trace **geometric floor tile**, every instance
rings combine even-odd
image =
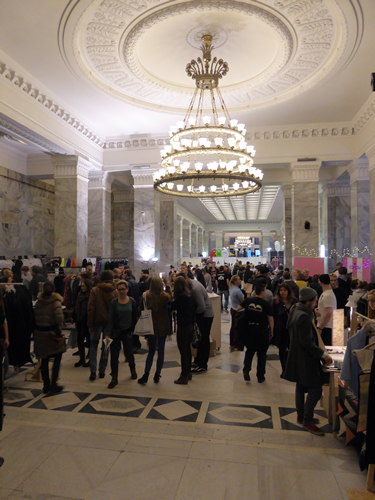
[[[30,408],[39,409],[56,410],[69,412],[73,410],[85,399],[90,395],[90,393],[72,392],[67,391],[63,391],[59,393],[49,393],[41,399],[36,402],[30,406]]]
[[[167,420],[191,422],[196,422],[199,411],[202,403],[201,402],[163,399],[158,399],[146,418],[148,419]]]
[[[31,389],[33,390],[25,389],[12,389],[4,392],[4,404],[8,406],[21,407],[41,394],[42,391],[39,389]]]
[[[245,405],[218,403],[210,403],[208,409],[205,419],[205,423],[217,424],[235,426],[257,427],[264,428],[273,428],[271,408],[269,406]]]
[[[242,370],[243,366],[241,365],[232,364],[228,363],[224,363],[221,365],[214,368],[218,369],[231,372],[234,373],[238,373]]]
[[[141,397],[123,396],[117,395],[97,394],[94,398],[89,401],[78,413],[86,413],[117,416],[139,417],[149,402],[151,398]]]
[[[295,408],[286,408],[280,407],[279,410],[282,425],[282,429],[287,430],[304,431],[303,427],[297,423],[297,413]],[[332,428],[325,414],[324,410],[314,410],[314,417],[319,418],[319,422],[318,426],[326,433],[332,433]]]
[[[278,354],[267,354],[266,358],[268,362],[269,361],[277,361],[275,360],[279,361],[279,359],[280,359]]]
[[[180,367],[181,365],[177,361],[171,360],[173,361],[164,361],[163,368],[169,368]]]

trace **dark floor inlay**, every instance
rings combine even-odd
[[[257,427],[264,428],[273,428],[271,408],[268,406],[231,404],[219,403],[210,403],[208,409],[205,419],[205,423],[217,424],[235,426]]]

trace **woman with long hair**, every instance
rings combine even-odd
[[[160,277],[153,277],[150,281],[150,287],[148,291],[143,294],[140,303],[140,311],[144,310],[146,305],[152,312],[154,335],[148,337],[148,342],[149,350],[145,365],[145,371],[143,375],[138,381],[139,384],[145,385],[148,380],[157,346],[158,352],[156,370],[153,380],[157,384],[161,377],[161,372],[164,362],[164,357],[166,337],[172,334],[172,330],[169,312],[169,304],[171,301],[171,295],[163,290],[163,283]]]
[[[82,366],[85,367],[89,367],[91,363],[85,361],[85,340],[88,347],[90,344],[90,333],[87,325],[88,307],[89,296],[92,288],[92,282],[88,279],[83,279],[80,290],[78,294],[74,314],[74,318],[76,323],[77,333],[77,339],[78,351],[80,358],[78,362],[73,366],[78,367]]]
[[[285,369],[288,349],[289,349],[289,333],[286,326],[291,307],[298,302],[294,296],[291,288],[287,283],[283,283],[278,286],[275,297],[272,302],[274,321],[274,334],[272,341],[279,349],[279,356],[281,365],[283,370]]]
[[[199,269],[195,269],[195,276],[198,282],[199,281],[206,289],[206,284],[202,271]]]
[[[118,373],[119,355],[121,348],[121,344],[123,344],[125,357],[129,365],[131,375],[131,379],[136,380],[137,376],[133,348],[133,333],[137,320],[137,305],[133,298],[128,296],[128,283],[124,280],[118,280],[116,285],[118,296],[114,298],[110,304],[109,317],[105,330],[105,338],[111,337],[112,341],[110,345],[111,357],[111,373],[112,379],[108,386],[109,390],[113,388],[118,384]]]
[[[230,340],[230,350],[243,350],[243,345],[240,345],[238,341],[238,333],[235,326],[235,318],[237,311],[238,306],[242,303],[245,297],[241,290],[241,279],[239,275],[233,275],[230,281],[230,288],[229,293],[231,301],[231,317]]]
[[[172,310],[177,310],[177,344],[180,352],[181,360],[181,373],[178,379],[177,378],[173,383],[186,385],[192,377],[191,372],[191,363],[192,359],[191,346],[193,334],[193,326],[195,318],[196,303],[189,290],[186,280],[182,275],[176,278],[174,289],[174,300],[171,306]]]
[[[57,385],[57,383],[62,355],[66,350],[65,342],[61,333],[60,326],[64,319],[61,304],[63,299],[59,294],[55,293],[55,288],[53,283],[48,281],[43,283],[43,292],[39,293],[37,299],[34,310],[35,319],[34,338],[34,351],[37,357],[41,359],[41,372],[44,385],[43,390],[44,393],[53,392],[61,392],[64,387]],[[52,380],[50,382],[48,361],[52,356],[54,359],[52,374]]]

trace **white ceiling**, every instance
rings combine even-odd
[[[104,141],[120,141],[138,135],[165,137],[171,124],[182,118],[194,89],[194,82],[186,76],[185,68],[187,63],[201,54],[199,48],[201,35],[209,33],[213,35],[215,48],[213,55],[224,59],[229,65],[229,74],[219,83],[232,115],[244,123],[249,131],[254,127],[307,126],[350,122],[369,96],[375,40],[375,17],[374,0],[286,0],[281,2],[274,0],[177,0],[166,2],[159,0],[15,0],[2,0],[0,22],[0,61],[72,115]],[[278,186],[268,181],[259,194],[249,195],[245,198],[216,199],[213,203],[179,200],[180,204],[205,221],[250,219],[281,220],[283,195]],[[0,94],[0,112],[7,109]]]

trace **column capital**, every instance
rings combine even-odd
[[[369,161],[369,171],[373,170],[375,167],[375,144],[371,145],[367,151],[366,149],[366,155]]]
[[[107,172],[100,171],[96,170],[89,171],[89,190],[96,189],[100,189],[105,190],[110,192],[112,184],[114,177]]]
[[[368,181],[369,179],[369,163],[367,158],[360,158],[352,161],[349,165],[347,170],[350,176],[350,184],[354,183],[355,181],[359,181],[363,180]]]
[[[192,224],[192,222],[190,220],[186,219],[183,217],[182,218],[182,222],[183,226],[191,228]]]
[[[89,172],[93,169],[90,162],[81,157],[74,155],[56,155],[52,157],[52,162],[55,168],[55,179],[60,178],[75,178],[77,177],[84,181],[88,182],[89,178]]]
[[[113,202],[116,203],[130,202],[134,202],[134,190],[131,188],[128,189],[119,191],[113,191]]]
[[[290,169],[292,183],[297,182],[319,182],[319,170],[321,166],[321,162],[299,162],[297,163],[292,163]]]
[[[291,197],[292,193],[291,192],[292,185],[289,183],[285,183],[282,185],[282,189],[284,196],[284,198]]]
[[[134,188],[143,188],[147,187],[149,188],[153,188],[154,183],[153,176],[157,169],[134,169],[130,171],[134,180]]]

